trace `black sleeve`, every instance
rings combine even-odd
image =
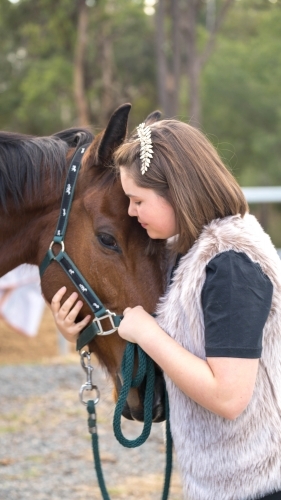
[[[205,327],[205,339],[206,357],[213,357],[260,358],[262,350],[262,332],[270,310],[273,290],[272,284],[268,276],[263,273],[259,264],[252,262],[246,254],[230,250],[217,255],[206,267],[206,279],[201,295]]]

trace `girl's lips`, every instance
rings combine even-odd
[[[139,223],[140,223],[142,227],[146,227],[148,225],[145,223],[143,223],[139,221]]]

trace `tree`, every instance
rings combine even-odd
[[[0,96],[0,107],[5,109],[8,102],[8,113],[0,116],[1,128],[17,130],[35,134],[47,134],[64,127],[70,123],[73,118],[75,112],[72,87],[73,50],[75,38],[75,32],[73,28],[77,16],[71,0],[62,0],[58,2],[51,0],[39,0],[35,3],[29,0],[24,0],[16,4],[12,4],[7,0],[0,0],[1,12],[1,20],[5,29],[5,43],[0,55],[2,63],[8,65],[9,69],[6,73],[6,89]],[[67,17],[64,12],[69,12]]]
[[[206,6],[199,0],[158,0],[156,15],[156,47],[158,74],[159,99],[166,116],[177,115],[180,89],[180,73],[186,73],[188,82],[188,114],[190,123],[198,127],[201,123],[201,112],[200,83],[202,71],[214,50],[216,39],[226,15],[235,0],[223,0],[219,2],[217,14],[215,10],[215,0],[207,0]],[[165,25],[168,26],[165,37]],[[171,20],[168,23],[167,16]]]
[[[78,12],[77,35],[74,57],[74,95],[76,104],[78,119],[78,125],[84,126],[90,124],[89,109],[85,91],[85,62],[88,38],[88,18],[89,14],[86,0],[78,0]]]
[[[281,150],[280,136],[281,132],[281,98],[280,94],[281,76],[280,61],[281,43],[280,35],[281,9],[279,5],[261,1],[239,3],[232,12],[232,16],[227,21],[219,37],[217,49],[203,74],[203,101],[204,117],[203,124],[205,132],[210,133],[220,152],[233,169],[241,185],[281,185],[281,170],[280,166]]]
[[[6,0],[0,0],[1,15],[0,22],[2,46],[0,52],[0,127],[36,134],[48,134],[67,126],[94,124],[97,129],[105,125],[109,116],[116,107],[123,102],[130,101],[134,103],[131,119],[135,125],[156,106],[155,66],[151,49],[153,45],[153,25],[150,18],[144,14],[142,1],[130,0],[62,0],[58,2],[54,0],[22,0],[15,5]]]
[[[158,0],[155,18],[156,22],[155,38],[156,42],[157,77],[158,92],[160,105],[166,117],[176,116],[178,110],[180,75],[180,19],[179,0],[172,1],[169,6],[170,8],[169,16],[170,20],[170,30],[171,46],[170,55],[168,56],[165,50],[166,43],[165,28],[166,21],[165,10],[166,4],[165,0]]]

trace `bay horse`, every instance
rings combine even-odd
[[[128,202],[112,164],[113,152],[126,138],[128,117],[131,105],[125,103],[113,113],[106,128],[95,137],[87,130],[71,128],[47,137],[36,137],[7,132],[0,132],[0,277],[24,262],[39,266],[52,240],[59,213],[64,183],[71,159],[78,147],[90,143],[83,157],[67,228],[65,239],[68,254],[100,299],[109,310],[121,315],[125,307],[141,305],[151,314],[163,289],[163,244],[157,244],[154,253],[148,253],[149,237],[136,219],[128,216]],[[105,337],[97,337],[89,343],[89,350],[94,353],[113,379],[115,396],[117,398],[121,382],[120,367],[126,343],[115,333]],[[76,289],[55,261],[48,268],[41,279],[42,293],[49,303],[56,291],[64,285],[68,286],[66,298]],[[130,390],[123,414],[128,419],[143,420],[143,388]],[[156,377],[153,415],[155,421],[162,421],[164,417],[164,398],[162,374],[158,368]],[[85,302],[78,320],[92,313]],[[147,119],[150,123],[159,118],[152,113]]]

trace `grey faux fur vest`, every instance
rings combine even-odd
[[[181,392],[170,379],[166,377],[170,406],[171,427],[177,458],[182,475],[185,497],[189,500],[250,500],[258,498],[275,490],[281,490],[281,262],[273,245],[254,216],[247,214],[242,218],[238,215],[215,220],[205,227],[200,236],[191,249],[181,260],[173,281],[158,307],[157,321],[166,332],[187,349],[199,357],[205,359],[203,314],[201,303],[201,293],[205,278],[205,266],[216,254],[229,250],[246,253],[252,261],[259,263],[263,272],[267,274],[273,284],[273,297],[271,310],[263,332],[263,349],[253,396],[247,408],[236,420],[230,421],[214,414],[200,406]]]

